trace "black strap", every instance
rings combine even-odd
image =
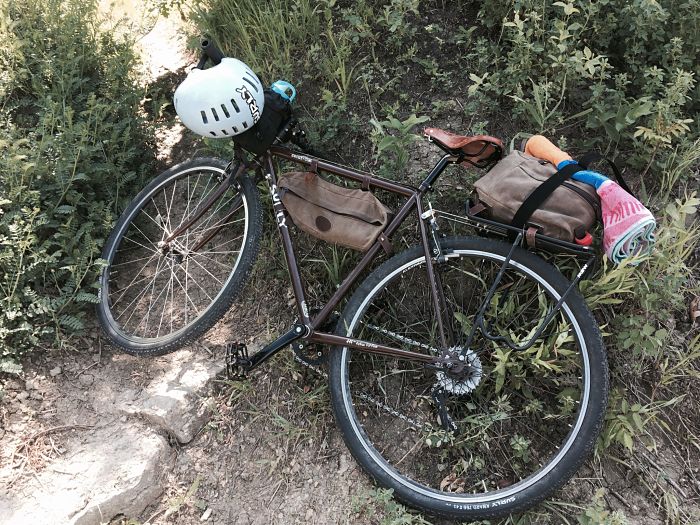
[[[605,160],[611,168],[616,180],[620,187],[634,197],[634,195],[622,177],[621,172],[612,160],[603,156],[596,152],[588,152],[582,156],[578,163],[586,169],[587,169],[590,164],[597,162],[601,160]]]
[[[578,164],[570,164],[565,166],[554,174],[532,191],[530,195],[526,198],[515,214],[510,224],[519,230],[523,229],[526,223],[531,216],[556,189],[566,181],[575,173],[579,171],[583,171],[584,167]],[[511,236],[514,238],[516,234],[512,232]]]

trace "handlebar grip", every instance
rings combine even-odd
[[[572,160],[571,156],[564,152],[545,137],[541,135],[534,135],[527,140],[525,147],[524,153],[528,155],[549,161],[555,166],[564,160]]]
[[[225,56],[221,50],[215,44],[212,39],[206,37],[201,40],[200,46],[208,58],[212,61],[214,65],[218,65]]]

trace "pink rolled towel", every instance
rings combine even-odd
[[[609,259],[617,264],[634,255],[650,253],[655,242],[654,233],[656,223],[652,213],[635,198],[620,187],[617,183],[594,171],[584,170],[576,173],[571,177],[576,180],[587,183],[595,187],[601,201],[602,215],[604,228],[603,247]],[[526,154],[552,162],[558,169],[575,162],[567,153],[561,150],[544,136],[534,135],[527,140],[524,150]]]
[[[647,253],[651,251],[655,239],[653,234],[656,224],[655,220],[651,212],[636,199],[624,190],[614,181],[606,180],[597,190],[601,200],[602,216],[604,228],[603,247],[609,259],[615,263],[619,263],[630,256]]]

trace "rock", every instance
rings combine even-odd
[[[62,373],[62,369],[60,366],[56,366],[56,367],[50,370],[49,373],[51,377],[55,377]]]
[[[203,522],[208,520],[212,513],[212,508],[210,507],[211,508],[207,508],[200,518],[200,522],[201,520]]]
[[[353,466],[351,462],[349,457],[345,454],[341,453],[339,458],[338,475],[343,475]]]
[[[42,523],[80,525],[95,525],[108,522],[116,515],[137,516],[163,492],[165,476],[174,463],[174,454],[163,437],[151,430],[134,424],[117,428],[109,426],[88,430],[76,430],[61,434],[66,440],[66,453],[49,464],[34,477],[28,477],[25,482],[17,484],[8,493],[0,493],[0,523]]]
[[[21,392],[17,394],[16,399],[20,401],[24,401],[28,399],[30,395],[27,391],[21,391]]]
[[[94,376],[91,374],[82,374],[79,378],[79,382],[84,386],[89,386],[93,384],[94,380]]]
[[[190,442],[208,420],[209,414],[202,401],[202,397],[205,393],[210,383],[224,368],[224,362],[215,363],[198,361],[189,361],[181,364],[151,383],[138,398],[122,407],[122,411],[130,415],[139,415],[166,431],[183,444]]]
[[[32,390],[37,388],[35,382],[31,380],[26,380],[25,383],[25,389],[28,390]]]
[[[30,393],[30,397],[31,399],[40,401],[43,400],[43,395],[39,392],[35,390],[34,390]]]

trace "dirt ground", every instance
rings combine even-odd
[[[131,524],[298,524],[426,523],[421,518],[396,505],[363,474],[345,447],[333,421],[324,376],[295,362],[290,353],[284,353],[243,382],[218,381],[216,390],[201,400],[211,411],[211,419],[191,442],[182,446],[170,439],[176,466],[167,473],[166,489],[141,515],[116,517],[112,523]],[[106,345],[96,329],[69,348],[53,349],[26,363],[23,379],[9,379],[4,386],[9,395],[0,407],[3,473],[12,485],[48,468],[90,428],[109,423],[100,409],[99,396],[118,396],[120,388],[140,389],[169,366],[176,355],[147,360],[121,354]],[[697,507],[698,466],[661,440],[655,472],[641,474],[623,463],[591,461],[552,500],[510,523],[575,523],[598,489],[606,486],[602,507],[623,510],[629,524],[652,525],[665,523],[659,486],[677,485],[688,498],[679,504]],[[240,339],[253,347],[263,344],[288,327],[293,318],[281,260],[265,248],[241,300],[198,345],[185,351],[203,353],[210,361],[223,360],[223,342]],[[177,18],[159,20],[143,40],[145,61],[153,80],[180,72],[188,61]],[[159,133],[159,158],[165,163],[179,162],[192,155],[197,146],[178,123],[163,127]],[[642,488],[639,481],[649,474],[659,479],[660,484]],[[657,500],[649,500],[647,488],[659,493]],[[582,523],[600,523],[594,519]]]

